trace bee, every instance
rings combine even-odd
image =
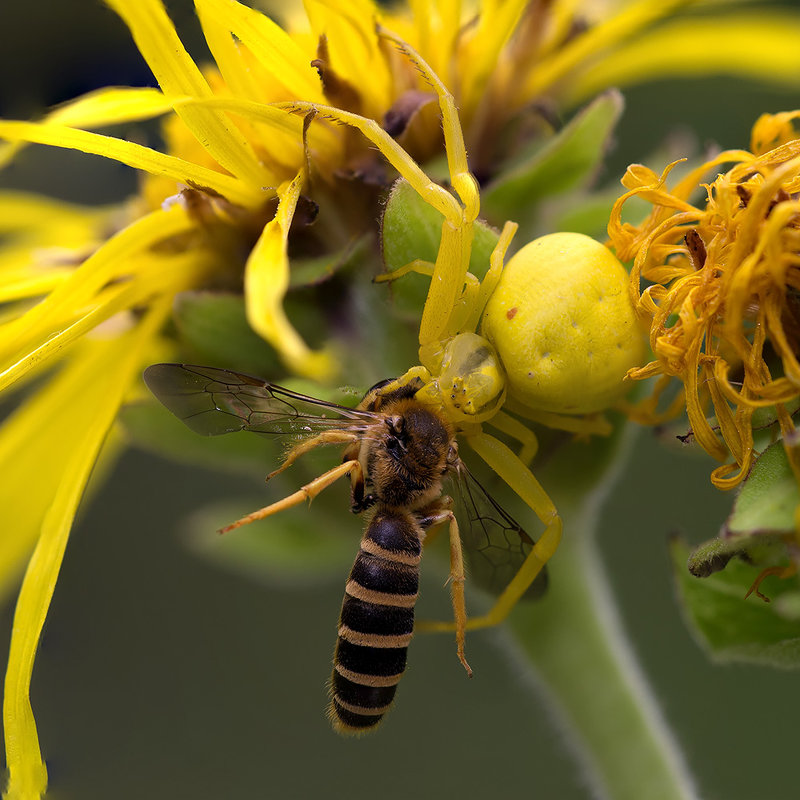
[[[392,379],[374,385],[354,409],[304,395],[254,377],[223,369],[177,364],[155,364],[143,373],[148,387],[167,408],[198,434],[215,435],[241,430],[270,434],[292,434],[302,437],[268,479],[283,471],[301,455],[322,444],[345,444],[342,462],[294,493],[221,529],[225,532],[311,499],[342,476],[351,477],[351,511],[367,515],[359,551],[348,579],[340,615],[330,688],[329,717],[337,733],[357,736],[375,728],[391,706],[406,665],[407,649],[414,632],[414,617],[419,585],[419,567],[426,535],[445,525],[449,531],[451,564],[449,581],[455,620],[457,655],[468,675],[473,675],[464,653],[466,618],[464,591],[466,550],[475,582],[497,594],[509,583],[535,543],[482,487],[459,458],[455,428],[442,411],[415,398],[423,383],[417,379],[403,385]],[[443,480],[456,477],[465,525],[459,529],[451,498],[444,494]],[[526,596],[539,596],[546,584],[544,572],[529,589]]]

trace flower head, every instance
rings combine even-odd
[[[306,0],[306,18],[286,29],[236,0],[197,0],[196,7],[215,65],[201,70],[184,48],[160,0],[108,0],[128,25],[161,89],[106,89],[78,99],[35,122],[0,121],[0,162],[8,161],[22,144],[34,143],[74,149],[119,161],[146,174],[139,196],[115,209],[79,209],[19,195],[3,197],[0,224],[8,235],[1,254],[0,389],[23,385],[30,377],[45,377],[0,431],[0,469],[6,477],[0,495],[12,535],[3,540],[0,581],[7,584],[21,571],[32,552],[16,613],[4,706],[12,796],[34,797],[44,789],[45,779],[28,692],[35,650],[80,496],[120,405],[136,389],[143,365],[162,357],[173,300],[186,291],[199,288],[243,291],[247,322],[280,356],[284,370],[326,381],[340,368],[334,349],[324,339],[310,346],[283,309],[290,282],[290,254],[338,258],[374,223],[380,187],[388,177],[376,155],[352,129],[312,123],[272,104],[296,100],[354,111],[378,122],[398,138],[415,159],[426,159],[442,151],[440,123],[429,90],[404,59],[374,33],[376,16],[419,50],[452,90],[464,118],[473,169],[485,181],[541,126],[540,101],[567,96],[572,103],[604,83],[606,73],[618,78],[646,72],[640,57],[626,75],[623,42],[684,2],[635,2],[613,17],[593,23],[576,17],[570,4],[482,1],[462,14],[460,3],[418,3],[387,14],[371,1]],[[91,132],[96,128],[165,116],[162,150]],[[713,35],[716,19],[672,29],[675,41]],[[776,39],[795,35],[784,23],[770,30]],[[762,35],[765,57],[782,49]],[[684,67],[700,49],[695,47],[682,60]]]
[[[774,407],[784,437],[794,429],[788,406],[800,396],[800,338],[800,200],[800,141],[792,124],[800,115],[797,111],[760,117],[753,129],[750,151],[726,150],[690,172],[669,189],[666,184],[674,163],[659,176],[641,165],[630,166],[622,182],[630,190],[617,201],[609,228],[610,240],[623,260],[634,259],[631,288],[639,313],[650,321],[650,343],[655,359],[644,367],[631,370],[628,376],[639,379],[657,375],[677,378],[683,383],[686,407],[693,436],[706,451],[719,460],[734,459],[716,470],[711,479],[723,489],[736,484],[748,473],[753,455],[753,416],[758,408]],[[622,207],[634,195],[652,204],[654,209],[640,225],[621,223]],[[643,409],[651,420],[656,418],[656,403],[665,384],[663,380]],[[728,168],[706,184],[702,179],[723,164]]]

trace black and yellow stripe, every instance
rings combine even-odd
[[[407,648],[413,634],[414,608],[417,599],[423,531],[412,515],[381,510],[376,513],[367,527],[346,587],[340,619],[331,686],[330,716],[335,729],[340,733],[357,735],[368,731],[378,724],[392,703],[398,683],[405,669]]]

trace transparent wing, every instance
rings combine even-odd
[[[464,550],[464,555],[469,568],[468,577],[470,581],[492,594],[499,595],[515,576],[532,548],[534,541],[513,518],[483,487],[460,460],[455,470],[455,486],[456,514]],[[543,570],[523,596],[523,600],[539,598],[547,589],[547,573]]]
[[[376,418],[369,412],[353,409],[303,395],[255,377],[228,370],[202,366],[164,363],[150,366],[144,371],[144,381],[157,399],[194,431],[203,435],[216,435],[242,430],[271,434],[304,433],[331,428],[365,425]]]

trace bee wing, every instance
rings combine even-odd
[[[469,579],[492,594],[499,595],[515,576],[533,547],[534,541],[513,518],[483,487],[460,460],[455,468],[456,500],[456,510],[465,558],[469,567]],[[523,595],[523,599],[534,599],[540,597],[547,588],[547,573],[543,570]]]
[[[144,379],[151,392],[175,415],[194,431],[204,435],[216,435],[242,430],[271,434],[302,433],[343,427],[343,419],[365,424],[374,419],[374,415],[303,395],[255,377],[228,370],[203,366],[163,363],[150,366],[144,371]]]

